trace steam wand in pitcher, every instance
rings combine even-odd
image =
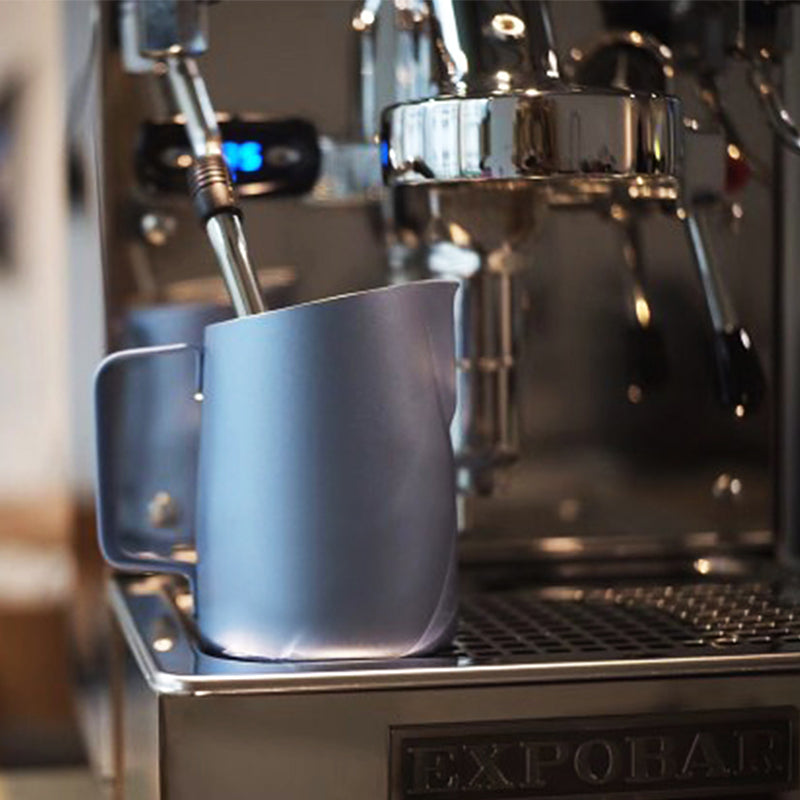
[[[203,223],[237,315],[244,316],[264,311],[265,307],[249,256],[242,220],[230,174],[223,155],[222,140],[216,117],[205,83],[193,56],[205,52],[206,42],[204,29],[205,5],[197,0],[187,3],[180,0],[135,0],[138,56],[164,65],[170,96],[183,118],[193,157],[189,173],[189,187],[196,213]]]

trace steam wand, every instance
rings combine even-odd
[[[243,316],[263,312],[265,308],[249,257],[241,217],[229,171],[222,152],[222,141],[216,118],[205,84],[194,59],[178,56],[171,56],[166,59],[168,84],[183,116],[194,159],[189,172],[189,185],[196,212],[203,222],[237,314]]]
[[[137,29],[134,37],[138,56],[165,65],[168,86],[176,107],[183,117],[193,156],[193,163],[189,171],[189,186],[196,213],[204,225],[237,315],[244,316],[264,311],[265,307],[250,260],[239,207],[228,168],[223,155],[221,134],[206,86],[193,55],[205,51],[204,6],[201,2],[188,3],[177,0],[135,0]]]

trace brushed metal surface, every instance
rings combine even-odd
[[[453,327],[454,282],[430,281],[352,294],[207,326],[202,350],[185,344],[117,352],[102,363],[97,378],[98,514],[100,543],[108,562],[121,570],[178,572],[193,583],[199,630],[212,647],[229,655],[283,659],[387,658],[430,652],[451,640],[456,611],[456,522],[454,465],[448,430],[455,405]],[[124,527],[119,511],[121,442],[115,438],[118,406],[135,399],[120,393],[118,379],[130,366],[156,357],[170,364],[185,360],[197,367],[202,405],[197,462],[196,562],[153,552],[164,541]],[[125,538],[138,533],[144,541],[134,546]]]

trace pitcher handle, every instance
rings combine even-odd
[[[114,433],[118,428],[112,422],[113,391],[109,381],[114,369],[124,367],[134,361],[158,356],[181,355],[191,355],[196,361],[196,392],[200,392],[202,385],[202,351],[198,347],[187,344],[172,344],[120,351],[110,355],[103,360],[97,370],[94,383],[95,399],[95,434],[97,459],[96,500],[99,546],[106,560],[117,569],[139,572],[162,572],[178,574],[194,582],[195,564],[173,558],[165,558],[143,549],[136,552],[126,549],[123,544],[118,515],[118,477],[115,473],[115,464],[119,463],[116,457],[119,444],[115,439]]]

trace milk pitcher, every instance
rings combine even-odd
[[[210,650],[233,657],[294,660],[390,658],[433,652],[451,640],[456,616],[456,523],[454,463],[448,429],[455,409],[453,319],[454,282],[425,281],[351,294],[209,325],[201,347],[180,344],[121,351],[103,360],[96,377],[96,427],[98,462],[98,514],[100,545],[108,562],[122,570],[179,573],[191,582],[198,633]],[[201,408],[192,558],[171,555],[141,531],[128,529],[119,507],[119,446],[113,423],[120,401],[133,402],[118,390],[120,374],[142,359],[193,363],[198,378],[193,393]]]

